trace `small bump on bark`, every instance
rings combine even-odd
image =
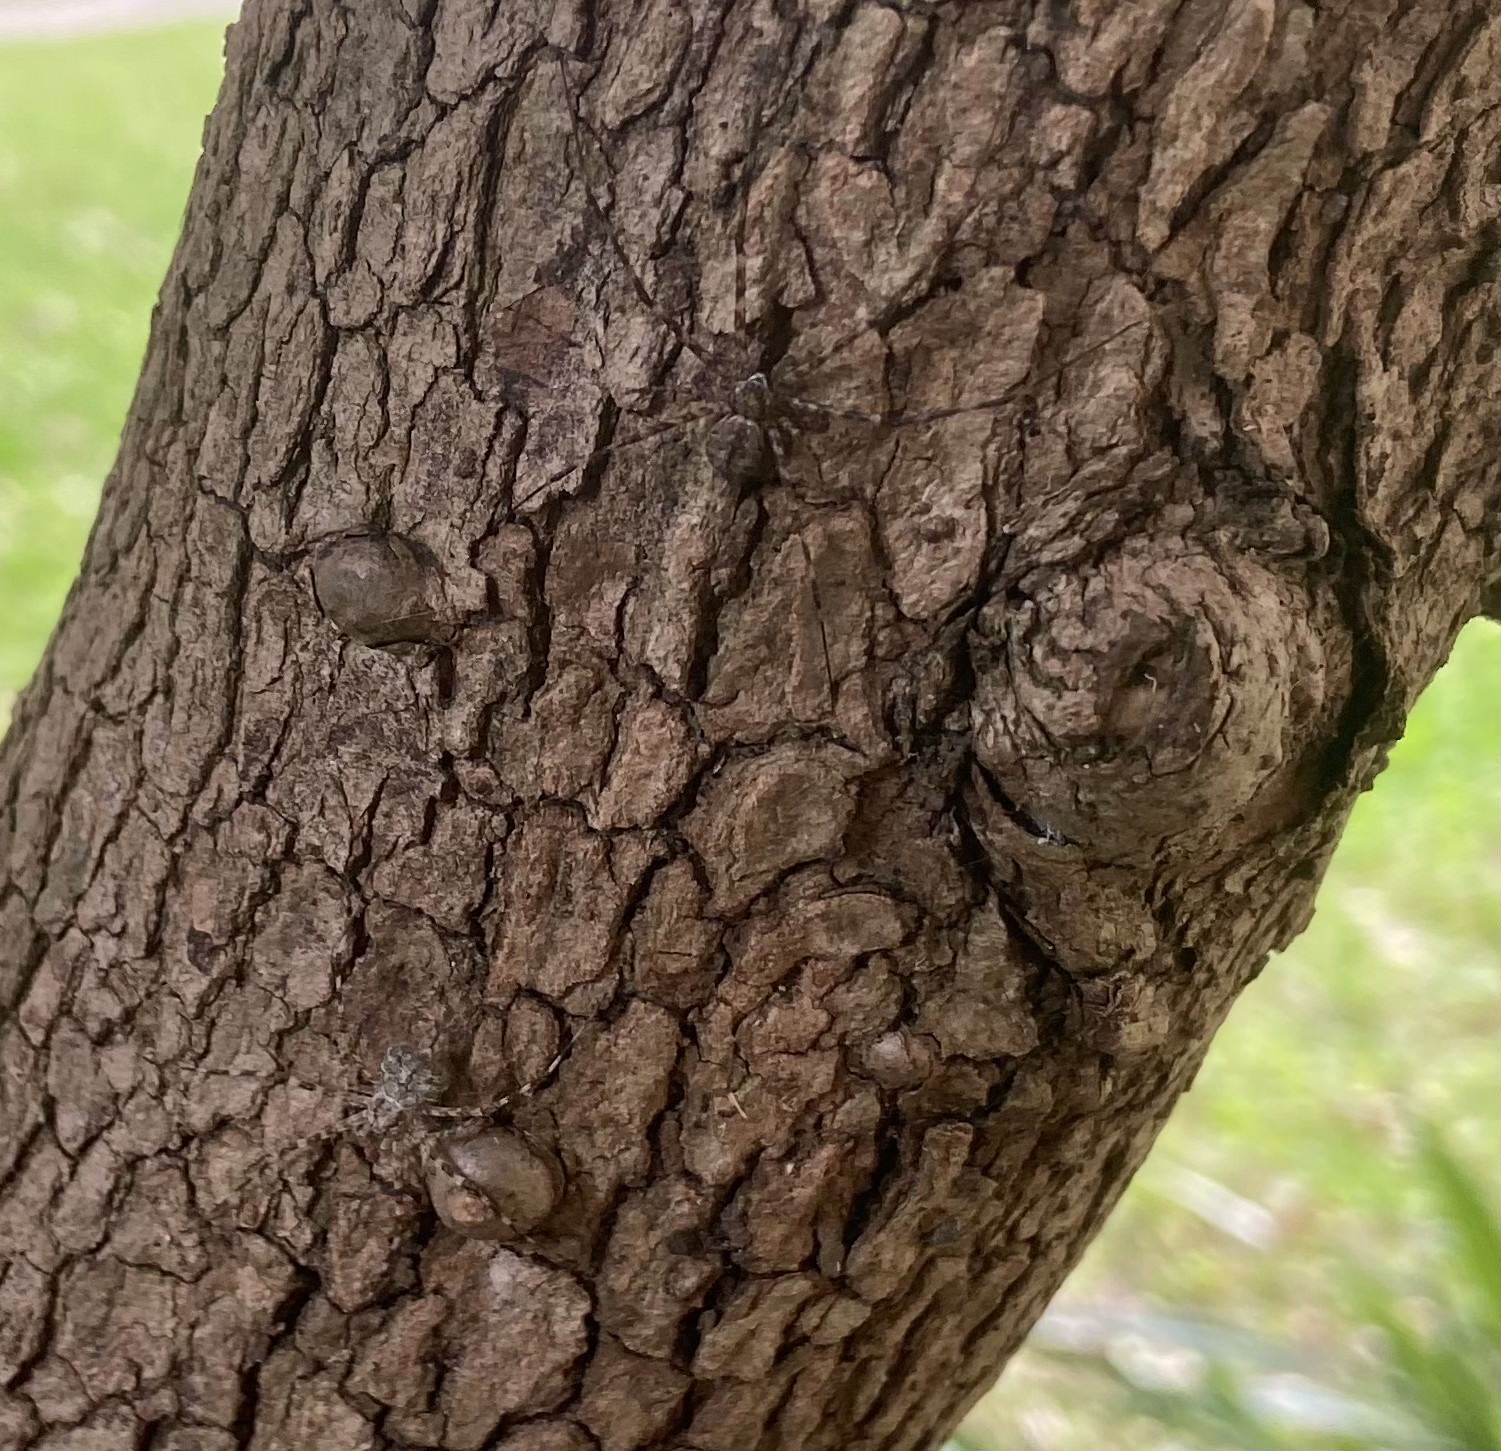
[[[521,1238],[546,1220],[556,1208],[563,1191],[563,1176],[554,1158],[512,1131],[496,1129],[444,1143],[429,1174],[429,1188],[437,1214],[449,1228],[469,1237],[504,1240]]]
[[[347,637],[370,646],[436,641],[447,634],[440,573],[430,554],[417,543],[395,534],[369,534],[335,540],[322,546],[313,565],[313,583],[319,605],[326,617]]]

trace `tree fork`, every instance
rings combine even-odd
[[[357,6],[252,0],[240,22],[116,465],[61,625],[0,749],[0,1443],[26,1447],[909,1447],[937,1444],[1011,1354],[1127,1183],[1242,985],[1301,927],[1346,814],[1461,626],[1495,592],[1496,32],[1483,6],[1421,0],[1336,15],[1287,0],[1092,5],[651,3]]]

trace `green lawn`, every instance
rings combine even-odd
[[[1483,1252],[1459,1259],[1445,1236],[1463,1220],[1440,1157],[1421,1151],[1423,1118],[1444,1124],[1454,1156],[1493,1205],[1498,1179],[1497,922],[1498,633],[1476,624],[1421,703],[1385,777],[1360,804],[1322,895],[1314,927],[1249,990],[1147,1166],[1028,1349],[964,1429],[963,1445],[990,1448],[1394,1447],[1489,1451],[1472,1440],[1496,1357]],[[0,711],[39,656],[72,575],[127,404],[220,65],[221,27],[204,23],[61,44],[0,47]],[[1472,1408],[1450,1425],[1424,1398],[1435,1400]],[[1417,1326],[1418,1346],[1403,1341],[1402,1326]]]
[[[197,24],[76,41],[0,46],[0,603],[0,720],[8,698],[28,677],[72,578],[137,374],[152,304],[170,256],[199,144],[203,117],[213,102],[222,63],[222,26]]]

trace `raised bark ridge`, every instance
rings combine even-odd
[[[243,19],[119,460],[61,629],[0,756],[3,1189],[0,1442],[19,1447],[919,1446],[937,1441],[1019,1341],[1130,1176],[1240,986],[1301,924],[1345,810],[1496,570],[1487,510],[1493,477],[1495,35],[1480,6],[1377,6],[1357,17],[1267,0],[1048,7],[649,3],[638,11],[443,1],[383,9],[264,0]],[[422,1055],[382,1136],[335,1133],[393,1050]],[[1004,404],[904,427],[839,416],[947,410],[1012,391]],[[659,390],[687,395],[701,426],[628,443],[676,414]],[[519,1096],[484,1127],[430,1112]],[[706,368],[657,313],[734,366]]]

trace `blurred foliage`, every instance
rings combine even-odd
[[[58,42],[0,44],[0,603],[0,726],[6,720],[8,699],[27,678],[71,582],[137,374],[153,302],[176,239],[180,214],[199,148],[203,116],[212,104],[222,66],[222,26],[199,24]]]
[[[1142,1173],[998,1390],[978,1406],[956,1444],[993,1451],[1158,1451],[1163,1448],[1385,1447],[1496,1451],[1498,1094],[1497,1020],[1498,632],[1475,624],[1418,706],[1378,788],[1358,802],[1309,931],[1248,990]],[[73,573],[119,431],[221,64],[221,26],[201,24],[53,44],[0,46],[0,698],[21,685],[39,656]]]
[[[1501,1444],[1501,1241],[1490,1183],[1454,1157],[1436,1126],[1418,1123],[1411,1172],[1427,1197],[1433,1238],[1413,1263],[1398,1267],[1352,1254],[1337,1267],[1335,1301],[1355,1337],[1321,1349],[1300,1347],[1204,1319],[1091,1306],[1053,1308],[1034,1331],[1028,1353],[1054,1363],[1060,1382],[1097,1417],[1109,1406],[1124,1423],[1140,1428],[1141,1445],[1253,1448],[1257,1451],[1356,1451],[1360,1448],[1422,1448],[1426,1451],[1487,1451]],[[971,1422],[952,1444],[967,1451],[996,1451],[981,1417]]]

